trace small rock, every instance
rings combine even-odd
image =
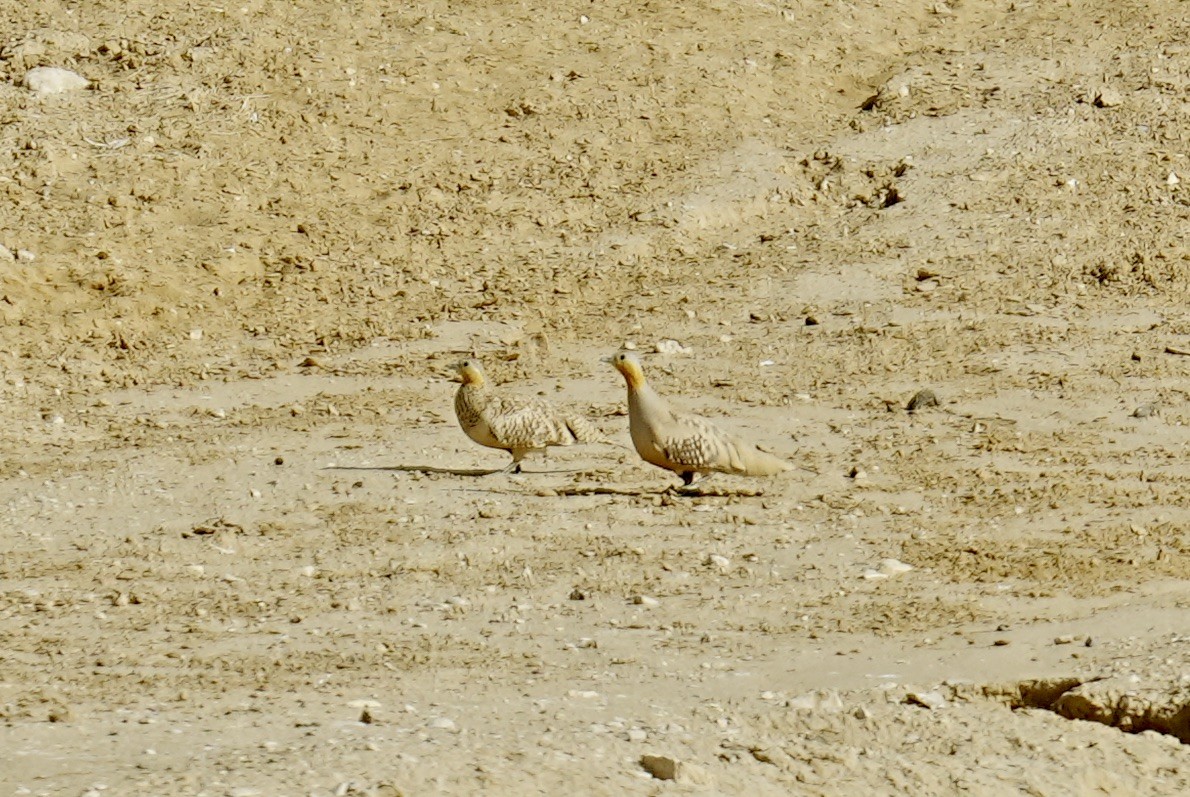
[[[906,406],[907,411],[911,412],[930,407],[935,407],[939,405],[939,401],[935,393],[929,389],[921,389],[910,399]]]
[[[924,692],[909,692],[905,698],[905,702],[921,706],[933,710],[937,710],[946,707],[947,703],[946,699],[941,693],[934,691],[928,691]]]
[[[652,607],[660,606],[660,602],[658,599],[645,595],[634,595],[632,598],[632,604]]]
[[[841,698],[837,692],[831,691],[812,692],[789,699],[784,703],[785,707],[802,711],[817,711],[831,713],[836,713],[843,710],[844,706]]]
[[[1094,98],[1093,103],[1096,107],[1105,108],[1115,107],[1121,105],[1123,101],[1123,95],[1118,91],[1109,87],[1104,87],[1099,90]]]
[[[643,755],[640,760],[640,765],[655,778],[661,780],[677,780],[679,762],[674,759],[668,757],[648,755]]]
[[[47,715],[47,720],[51,723],[62,723],[69,722],[73,717],[72,713],[69,707],[65,706],[57,706],[50,709]]]
[[[684,355],[689,354],[693,351],[690,347],[684,346],[677,340],[669,339],[661,339],[655,345],[655,351],[660,354],[671,355]]]
[[[627,731],[627,739],[632,742],[641,742],[646,740],[648,736],[647,732],[642,729],[634,728]]]
[[[1175,172],[1171,171],[1168,175],[1166,179],[1166,184],[1170,186],[1177,186],[1180,182],[1180,178]]]
[[[600,693],[593,690],[569,690],[566,695],[571,698],[588,699],[596,699],[600,697]]]
[[[913,566],[891,558],[882,559],[879,565],[879,571],[891,577],[909,572],[913,570]]]
[[[23,262],[34,262],[37,256],[34,252],[24,249],[18,249],[16,255],[17,255],[17,259]]]
[[[24,77],[23,84],[26,89],[43,96],[85,89],[91,83],[87,79],[72,71],[56,67],[37,67],[28,71]]]
[[[722,572],[726,572],[730,570],[731,562],[729,558],[718,554],[709,554],[704,562],[705,565],[715,567]]]
[[[587,596],[585,592],[580,589],[581,588],[575,587],[570,593],[568,597],[570,601],[580,601],[585,600]]]
[[[432,719],[427,723],[427,727],[437,730],[453,731],[457,730],[457,724],[452,720],[445,717],[437,717]]]
[[[640,760],[640,765],[654,778],[660,780],[669,780],[698,785],[706,785],[709,781],[708,773],[700,767],[665,756],[643,755]]]
[[[1157,404],[1149,403],[1137,407],[1132,413],[1131,416],[1137,418],[1147,418],[1157,413]]]
[[[12,251],[0,244],[0,262],[14,262],[16,258]]]

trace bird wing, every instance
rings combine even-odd
[[[520,400],[494,396],[486,409],[485,418],[494,436],[502,443],[512,448],[536,449],[554,445],[569,445],[575,442],[576,436],[569,427],[566,419],[552,405],[538,399],[526,399]]]
[[[683,413],[674,413],[671,420],[658,436],[657,445],[667,460],[685,469],[704,472],[713,471],[752,476],[767,475],[789,469],[787,463],[722,430],[705,419]]]

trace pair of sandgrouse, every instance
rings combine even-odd
[[[676,473],[689,486],[697,475],[707,476],[713,472],[750,476],[766,476],[793,469],[791,464],[725,432],[700,417],[674,410],[647,382],[639,358],[632,352],[622,351],[607,359],[624,377],[627,385],[630,433],[635,449],[645,462]],[[455,397],[455,411],[461,427],[474,443],[511,452],[514,461],[504,470],[519,473],[522,460],[531,451],[588,442],[605,442],[603,435],[585,418],[562,410],[542,400],[505,397],[490,390],[479,362],[468,358],[455,367],[463,381]]]

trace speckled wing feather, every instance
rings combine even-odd
[[[553,406],[539,399],[515,400],[492,395],[483,415],[496,439],[510,448],[537,449],[553,446],[566,446],[578,442],[584,442],[571,427],[572,418],[566,416]]]
[[[690,470],[702,472],[714,471],[749,476],[765,476],[791,469],[788,463],[730,435],[702,418],[682,413],[671,412],[669,422],[658,427],[656,445],[663,456],[679,470]]]

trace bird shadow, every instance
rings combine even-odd
[[[638,487],[584,486],[580,485],[552,489],[549,493],[561,496],[618,495],[641,497],[684,498],[717,497],[759,497],[764,495],[764,490],[745,488],[714,488],[682,487],[672,486],[659,489],[651,489]]]
[[[712,497],[762,497],[765,490],[753,488],[728,488],[695,484],[690,486],[672,485],[664,488],[626,487],[599,485],[574,485],[562,487],[544,488],[537,494],[545,496],[571,497],[605,495],[617,495],[639,497],[659,497],[669,499]],[[583,473],[584,469],[573,469],[563,468],[531,471],[525,470],[516,475],[505,469],[450,468],[426,465],[401,465],[384,466],[357,466],[337,465],[325,466],[322,470],[378,472],[399,472],[446,475],[469,478],[479,478],[500,474],[524,476]]]
[[[462,468],[452,468],[424,465],[401,465],[386,466],[344,466],[334,465],[321,468],[325,470],[388,472],[399,472],[446,475],[465,477],[482,477],[500,474],[515,475],[560,474],[580,472],[574,469],[522,470],[519,474],[511,472],[504,468],[490,469]]]
[[[424,465],[363,466],[334,466],[325,466],[322,470],[357,471],[386,472],[401,472],[431,474],[439,474],[466,477],[479,477],[493,475],[504,471],[500,469],[448,468]]]

